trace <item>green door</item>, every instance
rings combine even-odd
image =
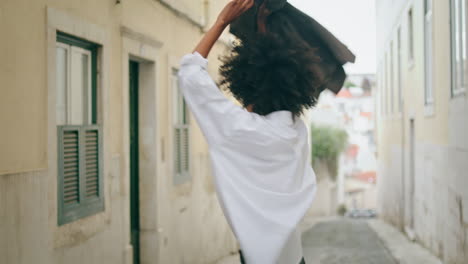
[[[129,67],[129,87],[130,93],[129,97],[130,101],[129,103],[130,109],[129,113],[130,135],[130,210],[131,217],[130,221],[131,235],[131,243],[133,247],[133,264],[140,264],[140,234],[139,211],[139,139],[138,126],[138,88],[139,84],[138,80],[139,72],[139,63],[130,60]]]

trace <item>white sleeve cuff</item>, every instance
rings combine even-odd
[[[208,60],[201,55],[201,54],[196,51],[193,53],[187,54],[181,58],[180,64],[181,66],[188,65],[198,65],[205,69],[207,68]]]

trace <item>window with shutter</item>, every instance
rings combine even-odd
[[[425,52],[425,64],[424,62],[425,70],[425,103],[426,105],[434,103],[433,86],[433,44],[433,40],[432,5],[433,5],[432,0],[425,0],[424,3],[425,16],[424,17],[424,30]]]
[[[189,110],[178,85],[177,70],[173,69],[171,75],[171,86],[174,96],[174,106],[173,110],[174,128],[174,184],[182,184],[190,179],[190,139]]]
[[[102,176],[102,138],[100,126],[97,122],[97,95],[96,91],[97,81],[97,53],[98,45],[58,32],[57,33],[56,58],[56,115],[58,142],[58,224],[62,225],[104,210],[104,204]]]
[[[467,0],[451,0],[451,33],[452,67],[452,96],[456,96],[465,93],[468,81],[468,62],[467,58],[468,50],[467,29],[467,15],[468,11]]]
[[[394,50],[393,41],[390,42],[389,64],[390,78],[389,82],[390,104],[390,114],[393,114],[394,112],[394,93],[395,89],[394,80]]]
[[[401,27],[399,27],[397,31],[397,75],[398,95],[398,112],[401,113],[403,108],[403,102],[402,73],[402,47],[401,42],[402,38],[401,33]]]

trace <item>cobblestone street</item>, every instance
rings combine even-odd
[[[397,263],[393,258],[373,229],[370,228],[367,222],[356,220],[332,220],[334,221],[323,222],[319,223],[307,231],[303,233],[303,243],[305,258],[307,263],[334,264],[395,264]]]
[[[411,241],[397,229],[381,220],[377,219],[367,220],[354,220],[343,218],[327,218],[319,219],[311,217],[306,217],[301,226],[303,233],[302,237],[304,253],[306,264],[421,264],[441,264],[441,261],[420,245]],[[236,253],[215,263],[217,264],[240,264],[239,257]]]

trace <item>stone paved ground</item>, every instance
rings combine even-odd
[[[319,222],[310,229],[303,233],[303,243],[305,259],[308,264],[396,264],[396,262],[375,232],[369,226],[366,221],[342,219],[337,219],[331,221]]]
[[[416,243],[411,242],[400,232],[395,228],[378,219],[368,221],[360,220],[353,220],[342,218],[315,218],[311,217],[305,219],[301,225],[304,253],[307,264],[420,264],[441,264],[442,262],[432,255],[426,250]],[[240,264],[239,255],[231,255],[215,263],[218,264]]]
[[[411,241],[403,234],[398,230],[390,225],[380,220],[374,219],[368,222],[371,227],[376,231],[379,236],[383,241],[385,245],[390,251],[392,255],[397,261],[400,264],[442,264],[442,261],[433,255],[426,249],[417,243]]]

